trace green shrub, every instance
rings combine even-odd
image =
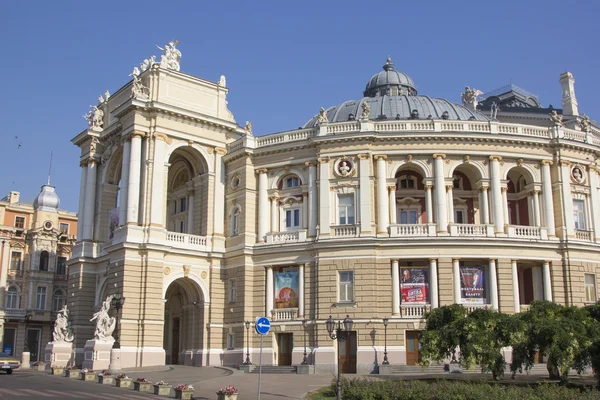
[[[361,379],[342,379],[342,399],[347,400],[513,400],[517,399],[522,400],[590,400],[600,398],[598,392],[593,390],[583,391],[576,389],[572,389],[554,384],[546,383],[529,386],[518,386],[507,384],[438,380],[434,381],[414,380],[378,380],[363,378]],[[331,387],[335,394],[335,381]]]

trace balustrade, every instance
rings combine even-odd
[[[206,251],[210,243],[210,241],[207,237],[175,232],[167,232],[166,242],[170,245],[177,248],[182,248],[186,249]]]

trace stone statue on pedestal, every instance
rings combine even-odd
[[[69,343],[73,342],[74,338],[72,330],[70,324],[68,320],[68,311],[66,303],[58,313],[55,322],[53,332],[53,343]]]
[[[362,110],[361,117],[360,115],[360,120],[368,120],[370,116],[371,112],[371,109],[369,105],[366,101],[363,101],[361,104]]]
[[[562,125],[563,119],[563,115],[559,114],[558,114],[556,110],[552,110],[552,111],[549,115],[552,122],[556,125]]]
[[[104,301],[100,310],[94,314],[93,318],[90,321],[96,320],[96,326],[94,334],[94,340],[110,341],[114,341],[112,334],[116,326],[116,322],[115,318],[109,316],[108,311],[110,310],[113,294]]]
[[[591,130],[591,122],[589,116],[585,115],[584,115],[582,119],[579,121],[579,125],[582,131],[585,132],[590,132]]]
[[[465,86],[465,92],[461,94],[461,98],[463,105],[471,109],[471,110],[475,110],[477,106],[478,102],[476,97],[484,93],[479,90],[475,89],[471,89],[467,86],[466,88]]]
[[[84,115],[84,120],[85,118],[88,122],[89,127],[93,129],[98,129],[102,128],[103,124],[103,122],[104,112],[96,106],[91,105],[89,106],[93,109],[88,112],[88,113]]]
[[[326,110],[322,107],[321,106],[317,120],[317,123],[320,124],[329,122],[326,114]]]

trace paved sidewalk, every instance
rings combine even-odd
[[[194,399],[206,399],[213,400],[217,398],[216,391],[229,385],[234,385],[239,391],[239,400],[251,400],[258,399],[258,374],[246,374],[241,371],[217,367],[194,367],[173,365],[169,371],[143,372],[127,372],[128,376],[132,378],[144,377],[153,382],[163,380],[174,386],[181,383],[192,384],[195,389],[194,394]],[[308,375],[286,374],[263,374],[261,380],[261,400],[302,399],[306,393],[313,391],[330,384],[334,376],[328,374]]]

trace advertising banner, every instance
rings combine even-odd
[[[298,295],[299,289],[299,275],[297,270],[295,271],[275,272],[275,309],[288,308],[297,308],[299,303]]]
[[[487,297],[485,287],[485,266],[466,266],[464,267],[460,267],[461,291],[461,297],[462,303],[477,304],[487,304]]]
[[[402,303],[428,303],[428,289],[429,283],[428,268],[420,268],[409,267],[405,268],[401,268],[401,299]]]

